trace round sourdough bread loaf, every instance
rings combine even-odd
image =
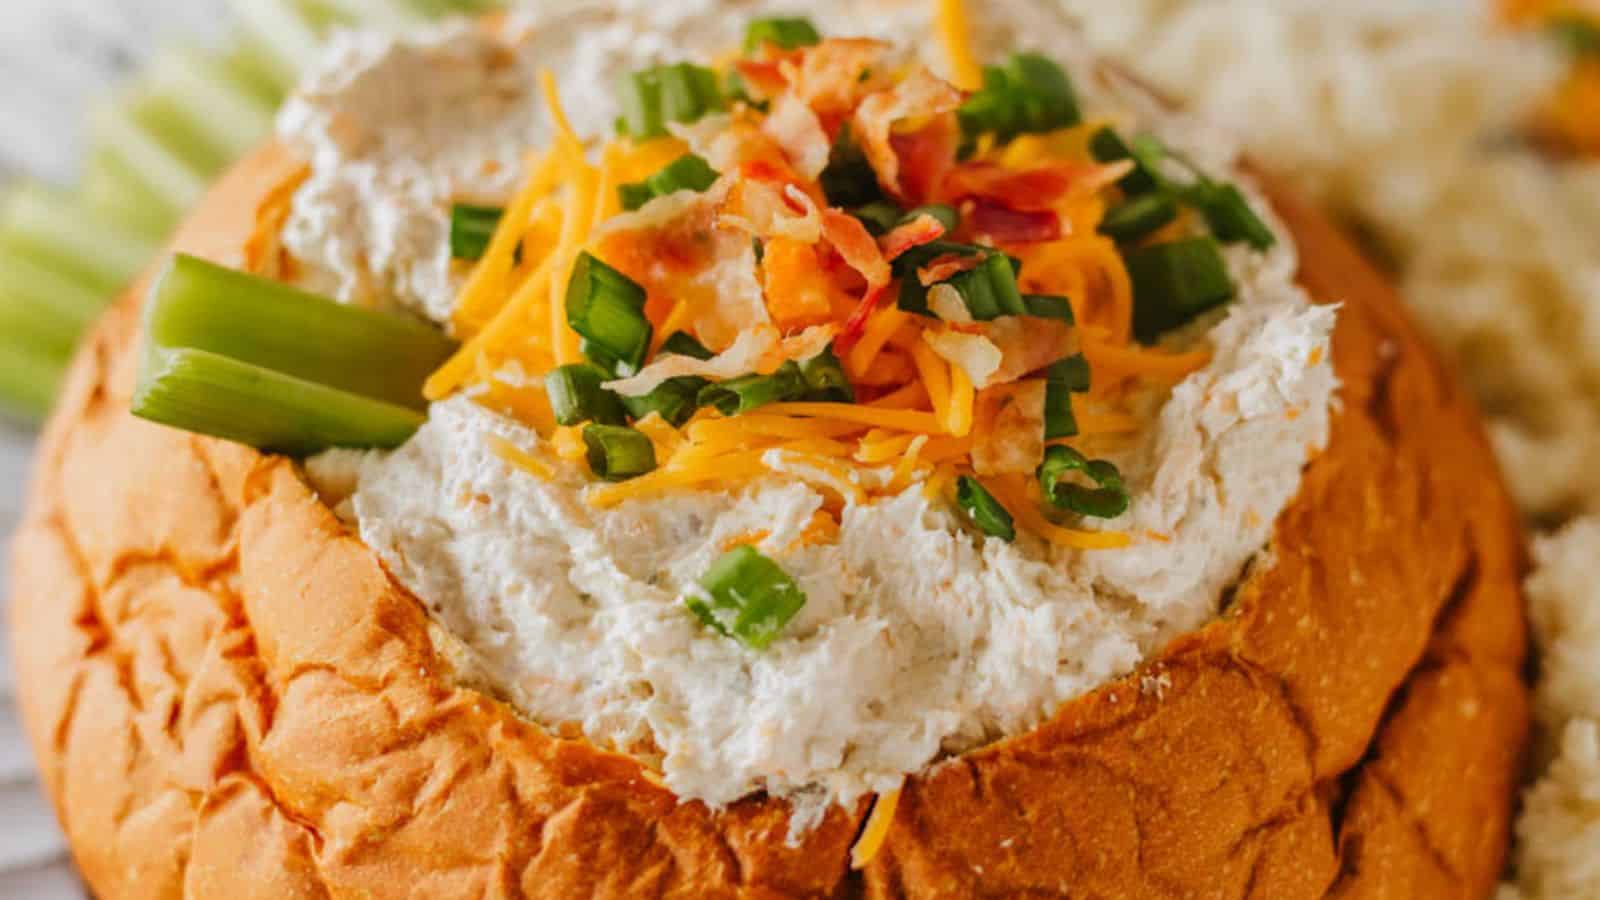
[[[82,350],[40,449],[27,519],[14,544],[13,637],[26,726],[75,856],[89,884],[101,898],[832,896],[899,897],[1488,897],[1500,872],[1527,721],[1519,533],[1471,404],[1406,319],[1392,290],[1328,224],[1267,177],[1268,193],[1299,244],[1303,283],[1315,298],[1343,301],[1333,347],[1342,388],[1330,446],[1308,467],[1300,493],[1218,620],[1173,642],[1134,673],[1063,706],[1043,727],[963,755],[907,780],[882,850],[860,871],[849,854],[872,804],[834,810],[796,846],[786,843],[787,805],[758,795],[719,812],[674,798],[631,759],[547,733],[462,677],[453,643],[306,485],[292,460],[144,423],[129,415],[143,292],[137,287],[106,315]],[[239,265],[262,203],[300,164],[269,145],[226,176],[175,239],[177,249]]]

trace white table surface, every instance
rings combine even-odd
[[[0,181],[22,174],[60,182],[69,182],[77,171],[86,119],[95,100],[162,43],[180,39],[204,42],[217,39],[228,22],[221,0],[0,0],[0,120],[8,123],[0,132]],[[74,875],[52,813],[33,780],[32,761],[15,714],[9,635],[0,641],[0,897],[33,900],[80,900],[86,895]],[[29,447],[27,433],[0,421],[0,536],[8,544],[24,491]],[[0,591],[6,591],[9,552],[0,555]],[[0,595],[0,617],[10,598]]]

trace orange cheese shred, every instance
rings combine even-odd
[[[894,819],[901,791],[900,787],[878,795],[860,836],[851,849],[851,869],[861,869],[868,865],[882,848]]]

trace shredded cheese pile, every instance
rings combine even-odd
[[[1127,545],[1125,534],[1063,527],[1038,510],[1037,457],[1039,370],[1061,357],[1063,344],[1080,348],[1094,373],[1091,391],[1072,397],[1080,434],[1061,443],[1107,446],[1130,440],[1141,425],[1126,403],[1132,387],[1174,383],[1209,362],[1206,352],[1170,353],[1132,343],[1132,285],[1116,243],[1096,231],[1130,163],[1098,164],[1087,147],[1100,122],[1018,137],[1000,146],[986,135],[966,161],[940,160],[941,142],[954,140],[954,108],[964,94],[919,69],[891,75],[872,66],[884,48],[871,40],[827,40],[792,52],[772,46],[726,63],[766,100],[765,113],[746,103],[668,136],[639,141],[618,137],[591,148],[570,127],[550,72],[540,77],[555,136],[552,146],[528,156],[526,177],[460,292],[451,324],[463,346],[425,385],[430,401],[461,391],[536,430],[557,459],[580,467],[586,451],[578,428],[557,426],[540,378],[556,366],[582,361],[578,337],[567,324],[563,300],[576,259],[586,250],[646,286],[654,350],[673,332],[688,332],[717,353],[730,352],[729,322],[740,337],[777,328],[754,371],[768,374],[786,360],[784,347],[830,339],[856,392],[856,403],[774,403],[731,418],[704,407],[678,428],[652,415],[634,424],[653,444],[659,467],[633,480],[589,487],[586,502],[601,508],[678,489],[725,489],[778,473],[818,488],[830,513],[919,485],[932,495],[950,496],[958,476],[973,474],[1035,534],[1056,545],[1089,550]],[[897,308],[887,274],[894,255],[944,235],[932,218],[904,224],[874,240],[854,218],[828,206],[815,166],[847,120],[885,188],[905,204],[942,202],[962,209],[962,237],[1001,249],[1021,260],[1020,290],[1069,298],[1076,326],[1041,320],[1010,329],[918,315]],[[698,198],[681,191],[624,214],[617,186],[643,180],[691,150],[711,160],[721,178]],[[975,89],[982,81],[959,2],[941,2],[938,23],[960,88]],[[553,462],[508,444],[501,455],[536,478],[556,477]],[[1005,205],[1042,182],[1048,201],[1017,214]],[[1006,461],[1031,428],[1033,457]],[[735,301],[741,283],[761,299],[743,308]],[[1010,233],[1020,217],[1046,233]],[[753,237],[763,243],[760,261],[744,257]]]

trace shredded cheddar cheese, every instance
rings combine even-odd
[[[860,836],[851,849],[851,868],[859,870],[868,865],[876,856],[884,844],[896,813],[901,790],[897,788],[878,795]]]
[[[970,47],[970,28],[963,0],[938,0],[936,26],[941,41],[944,47],[952,78],[956,86],[964,90],[973,91],[982,86],[982,72]]]

